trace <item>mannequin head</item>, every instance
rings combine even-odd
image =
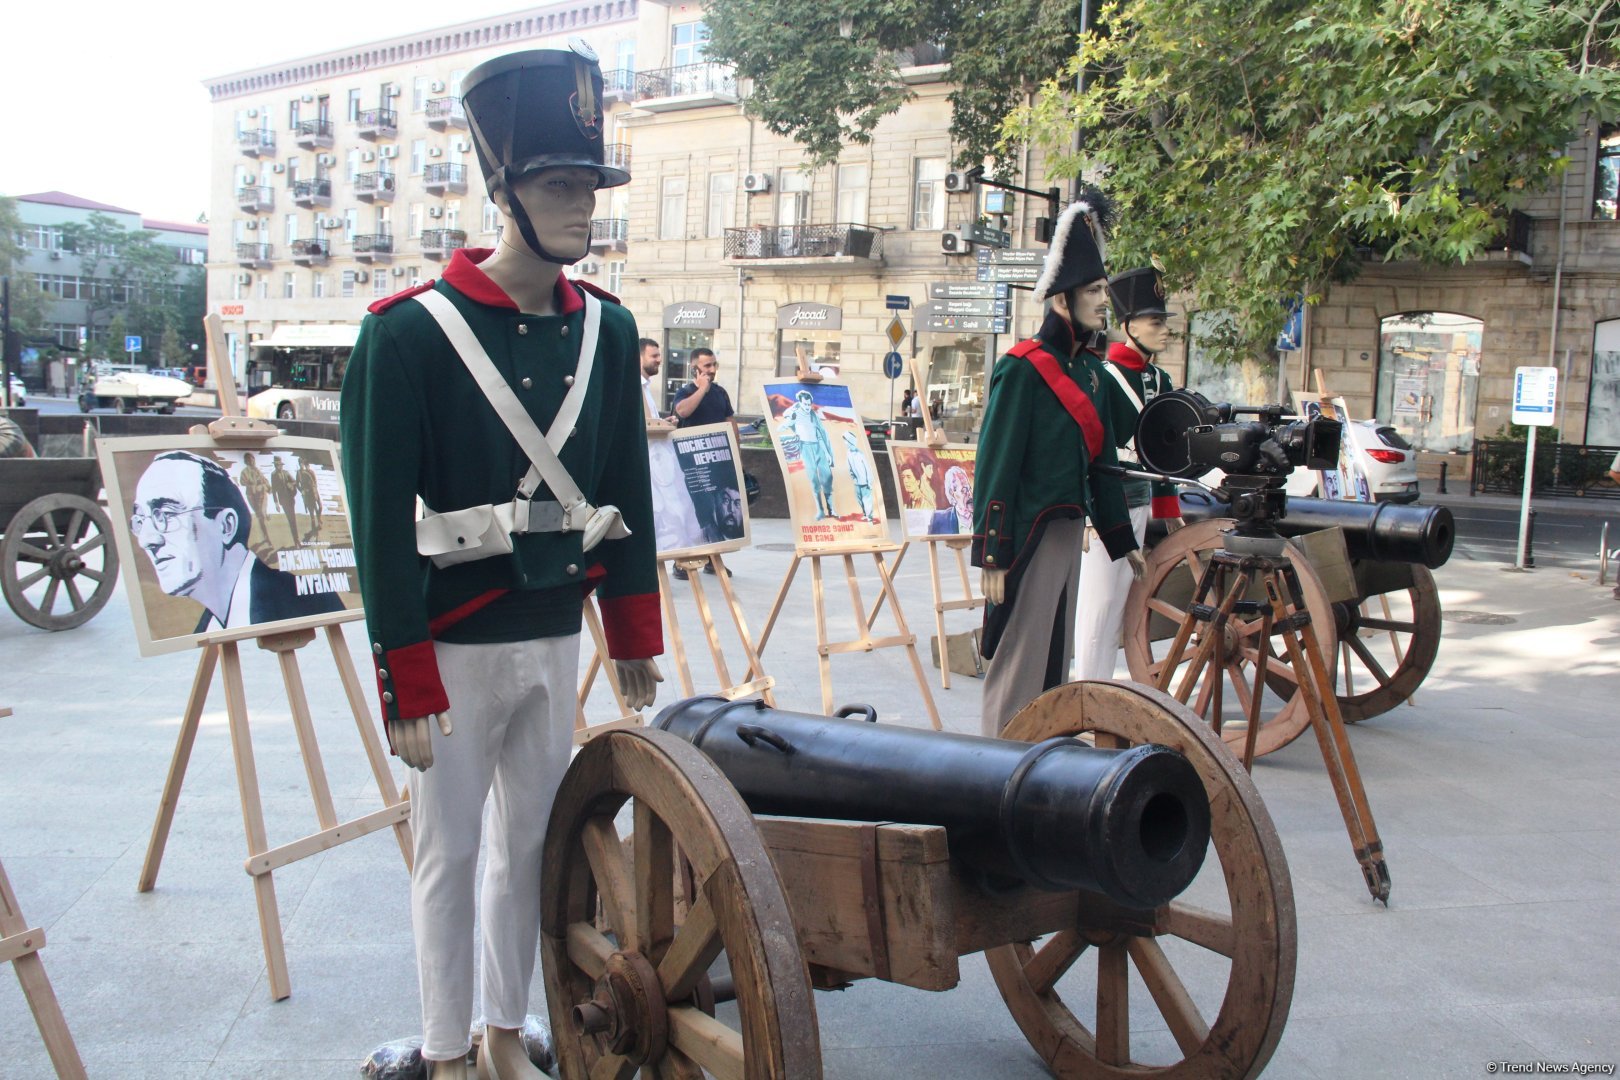
[[[1083,331],[1096,332],[1106,329],[1110,304],[1106,278],[1098,278],[1093,281],[1053,295],[1052,300],[1053,310],[1068,320],[1078,334]]]
[[[1127,341],[1145,357],[1153,357],[1163,352],[1170,343],[1169,313],[1166,303],[1166,291],[1159,268],[1155,265],[1131,270],[1115,276],[1108,281],[1115,318]]]
[[[514,199],[519,202],[543,251],[553,257],[547,261],[572,263],[584,257],[589,249],[591,219],[595,210],[596,192],[601,183],[600,173],[586,166],[563,165],[544,168],[525,174],[514,183],[510,192],[503,186],[492,191],[491,198],[502,216],[502,243],[528,254],[513,207]]]
[[[1171,333],[1167,316],[1156,314],[1136,316],[1126,321],[1122,329],[1127,338],[1144,356],[1153,357],[1165,351],[1171,339]]]

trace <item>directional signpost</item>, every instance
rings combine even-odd
[[[885,334],[891,344],[891,351],[886,356],[884,362],[884,370],[890,381],[890,400],[889,415],[892,421],[894,414],[894,387],[902,366],[903,360],[897,350],[906,337],[906,330],[900,318],[896,314],[885,329]],[[908,307],[910,298],[906,298]],[[890,297],[891,301],[896,298]],[[894,306],[891,302],[890,307]]]
[[[1007,334],[1009,326],[1010,303],[1005,300],[983,299],[949,299],[931,301],[915,308],[917,331],[942,332],[962,334],[978,333],[987,334]]]
[[[1003,283],[988,283],[957,281],[946,281],[930,283],[930,296],[934,299],[1008,299],[1011,287]]]
[[[1041,248],[1030,248],[1020,249],[1010,248],[994,249],[981,246],[976,248],[977,268],[977,279],[981,282],[1004,282],[1033,283],[1039,279],[1047,251]]]
[[[1529,427],[1521,511],[1520,532],[1515,569],[1524,570],[1527,565],[1528,530],[1536,441],[1536,428],[1553,424],[1559,371],[1556,367],[1527,367],[1515,368],[1514,392],[1511,415],[1512,423]]]
[[[899,378],[903,370],[904,359],[899,352],[889,352],[884,359],[884,374],[891,380]]]
[[[125,339],[125,351],[132,354],[142,352],[142,337],[138,335],[127,335]]]

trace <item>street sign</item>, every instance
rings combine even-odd
[[[977,279],[982,282],[1006,282],[1033,283],[1039,280],[1042,270],[1041,265],[1001,265],[981,263],[977,268]]]
[[[906,330],[899,317],[895,315],[887,327],[885,333],[893,348],[897,348],[906,336]]]
[[[992,249],[1005,249],[1010,247],[1011,239],[1011,233],[1005,230],[997,229],[981,223],[975,222],[968,226],[967,232],[970,240],[976,244],[985,245]]]
[[[1044,263],[1048,251],[1044,248],[993,248],[981,247],[976,249],[976,258],[979,263],[1030,265],[1039,266]]]
[[[1547,426],[1553,424],[1558,375],[1558,369],[1554,367],[1517,367],[1515,373],[1511,418],[1513,424],[1532,426]]]
[[[889,352],[884,359],[883,373],[890,379],[896,379],[901,376],[904,364],[902,355],[897,352]]]
[[[1010,288],[1004,284],[957,281],[947,281],[930,283],[930,296],[935,299],[1008,299]]]
[[[142,351],[142,337],[138,335],[127,335],[125,338],[125,351],[129,353],[137,353]]]
[[[962,333],[997,334],[1006,334],[1009,328],[1009,320],[1003,318],[943,315],[928,315],[921,318],[918,329],[922,331]]]
[[[993,299],[942,299],[929,302],[925,308],[919,308],[919,312],[925,315],[992,316],[1005,318],[1010,315],[1010,301]]]
[[[1299,351],[1303,329],[1303,307],[1290,300],[1288,318],[1277,339],[1275,345],[1276,351]]]
[[[901,295],[886,295],[886,307],[891,310],[908,310],[911,305],[911,300],[909,296]]]

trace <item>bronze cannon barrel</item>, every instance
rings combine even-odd
[[[833,718],[772,709],[757,700],[730,701],[717,697],[695,697],[668,706],[653,724],[690,742],[713,760],[755,813],[939,825],[947,829],[953,855],[993,878],[1014,878],[1044,890],[1088,890],[1131,908],[1156,908],[1186,889],[1202,865],[1211,832],[1208,799],[1197,770],[1178,751],[1152,744],[1125,749],[1100,749],[1067,737],[1035,743],[929,731],[851,719],[842,714],[861,712],[875,722],[875,711],[859,706]]]
[[[1284,516],[1275,524],[1279,533],[1288,538],[1331,527],[1342,527],[1348,553],[1352,559],[1421,564],[1435,570],[1449,559],[1455,539],[1455,521],[1448,507],[1387,503],[1370,503],[1289,496]],[[1183,492],[1180,499],[1183,518],[1189,523],[1231,515],[1227,504],[1203,492]],[[1162,538],[1165,533],[1162,523],[1154,522],[1149,525],[1150,536]]]

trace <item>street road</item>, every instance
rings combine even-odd
[[[1536,507],[1533,549],[1536,569],[1555,568],[1596,573],[1600,534],[1605,521],[1610,521],[1610,549],[1620,547],[1620,501],[1592,500],[1593,506],[1571,510]],[[1450,505],[1457,523],[1457,540],[1452,558],[1512,565],[1516,560],[1520,512],[1517,503],[1510,507],[1451,500]]]
[[[76,399],[47,397],[30,395],[28,401],[28,408],[38,408],[42,415],[77,414],[81,412]],[[221,415],[218,408],[201,408],[181,406],[176,409],[175,415],[205,417],[213,418]],[[116,410],[109,408],[92,410],[92,415],[107,415],[114,414]]]

